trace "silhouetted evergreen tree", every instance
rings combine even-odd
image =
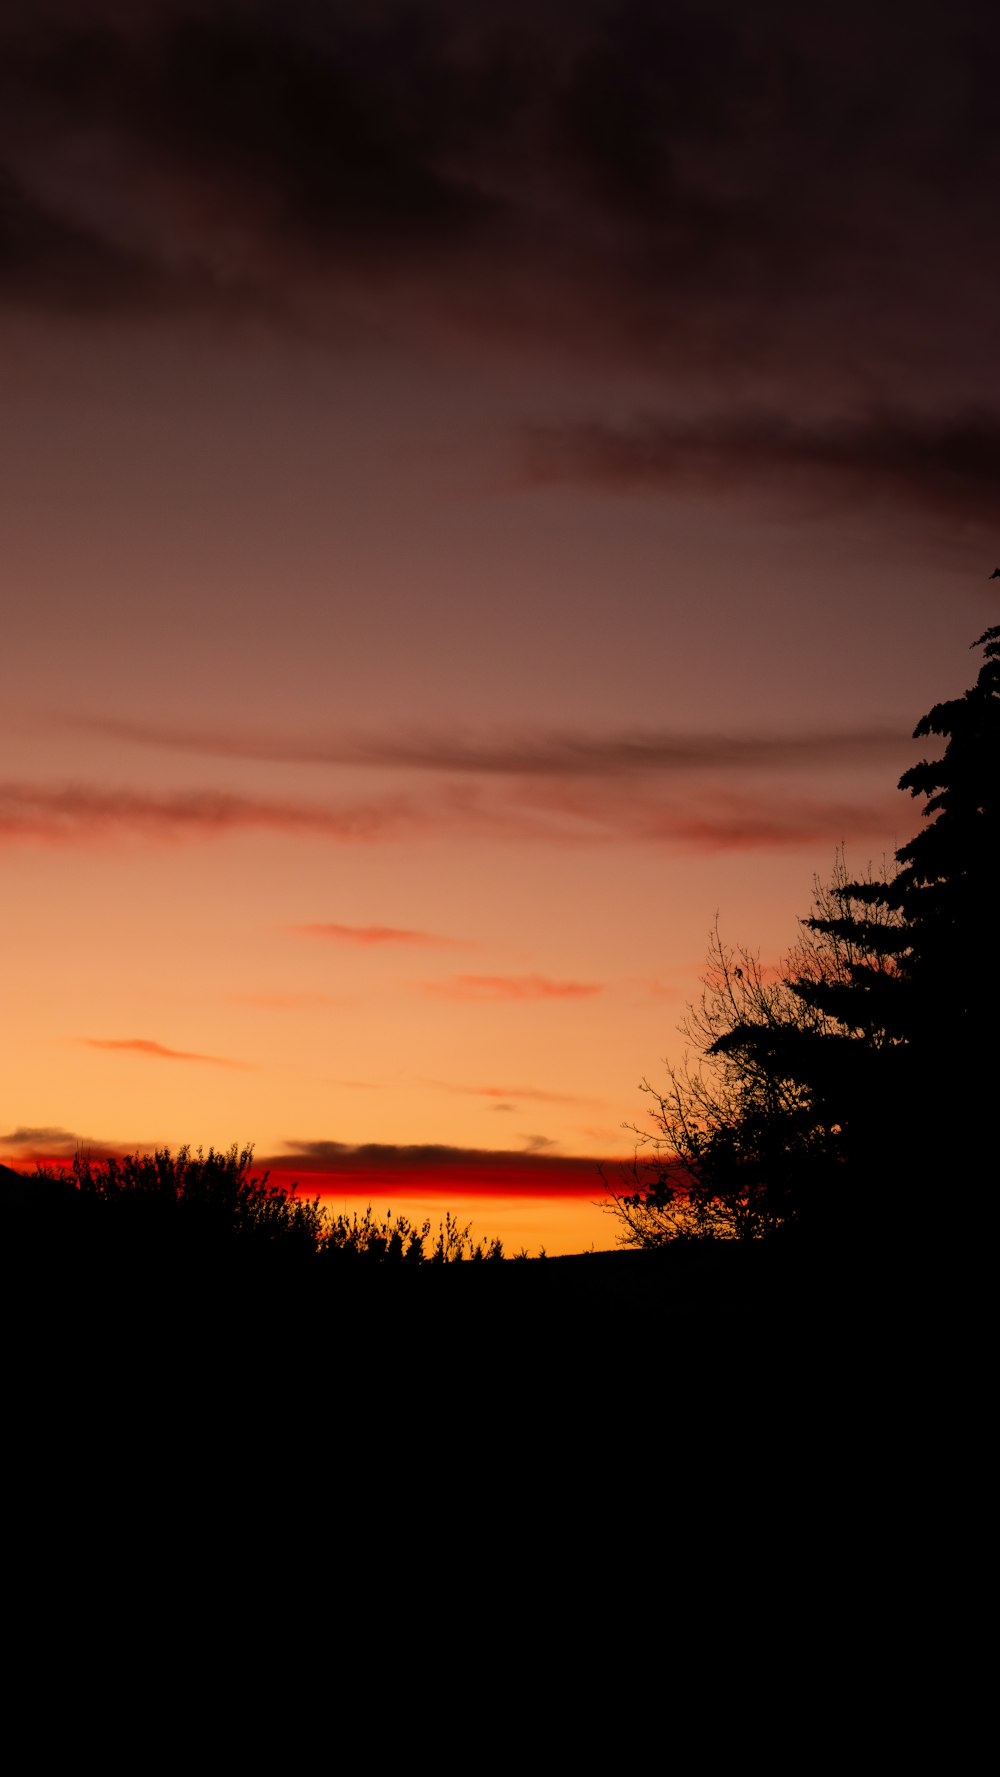
[[[648,1245],[685,1232],[755,1236],[797,1223],[896,1236],[902,1229],[934,1238],[965,1190],[979,1183],[992,1126],[998,1054],[991,945],[1000,901],[1000,632],[997,625],[978,639],[986,654],[976,682],[962,697],[937,705],[918,724],[913,737],[948,737],[941,758],[921,761],[902,776],[899,787],[926,798],[924,828],[896,853],[896,870],[864,881],[850,881],[840,865],[803,926],[809,935],[786,962],[781,981],[768,987],[750,953],[729,953],[716,941],[705,994],[684,1028],[700,1058],[671,1073],[667,1093],[656,1098],[653,1179],[635,1173],[634,1188],[616,1201],[629,1238]]]
[[[933,1217],[942,1188],[971,1183],[985,1147],[997,1070],[997,1030],[991,992],[991,943],[1000,906],[1000,630],[997,625],[977,640],[986,658],[974,685],[959,698],[937,705],[918,723],[913,738],[948,737],[941,757],[922,761],[903,774],[898,787],[925,798],[925,827],[896,853],[897,872],[881,880],[835,884],[830,892],[836,907],[805,922],[812,931],[857,952],[846,971],[789,980],[798,999],[824,1016],[824,1024],[788,1031],[774,1063],[808,1091],[820,1122],[838,1133],[848,1183],[866,1188],[866,1211],[894,1223],[900,1215]],[[718,1049],[762,1054],[768,1035],[744,1024],[723,1034]]]

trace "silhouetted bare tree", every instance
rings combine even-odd
[[[686,1047],[680,1066],[668,1066],[667,1085],[660,1091],[644,1081],[641,1088],[653,1102],[650,1127],[630,1126],[637,1143],[632,1173],[609,1206],[619,1222],[623,1242],[651,1246],[680,1237],[755,1239],[793,1223],[828,1199],[843,1167],[845,1129],[832,1099],[822,1099],[801,1075],[798,1059],[803,1043],[838,1052],[845,1033],[838,1017],[803,991],[821,983],[833,990],[849,986],[857,969],[890,969],[868,930],[895,929],[899,922],[893,911],[881,908],[855,932],[827,931],[849,883],[843,856],[838,856],[830,884],[815,883],[813,920],[804,923],[802,937],[777,970],[763,968],[758,954],[727,946],[714,930],[701,995],[680,1028]],[[867,1067],[891,1038],[875,1021],[848,1039],[852,1062],[864,1053]]]

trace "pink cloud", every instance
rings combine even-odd
[[[548,1104],[559,1104],[586,1105],[593,1104],[594,1100],[574,1095],[552,1092],[529,1086],[511,1087],[465,1085],[431,1081],[426,1083],[455,1094],[481,1097],[504,1102],[501,1108],[510,1108],[510,1101],[522,1100]]]
[[[426,931],[382,926],[358,926],[329,922],[294,926],[289,929],[300,935],[369,947],[396,945],[436,947],[464,947],[463,941]]]
[[[537,975],[515,977],[482,975],[457,975],[444,982],[429,982],[424,984],[424,991],[438,996],[469,1001],[534,1001],[548,999],[574,999],[591,997],[603,991],[602,984],[557,981]]]

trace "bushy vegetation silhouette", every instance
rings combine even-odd
[[[47,1220],[73,1215],[75,1232],[90,1236],[110,1255],[166,1259],[278,1256],[285,1261],[318,1261],[327,1267],[446,1265],[503,1259],[500,1239],[473,1240],[471,1230],[448,1211],[433,1237],[430,1218],[418,1226],[403,1216],[378,1218],[370,1204],[363,1214],[332,1213],[315,1198],[301,1197],[296,1186],[273,1185],[267,1172],[254,1174],[252,1146],[225,1150],[162,1149],[118,1157],[94,1158],[79,1152],[68,1168],[39,1166],[34,1177],[44,1189],[38,1200]]]
[[[654,1247],[682,1238],[756,1239],[794,1228],[829,1233],[840,1223],[879,1235],[933,1228],[945,1179],[967,1190],[979,1174],[991,1118],[998,1049],[995,1011],[983,972],[1000,900],[1000,625],[977,639],[985,660],[975,683],[961,698],[937,705],[918,724],[913,737],[948,737],[942,757],[909,768],[898,787],[925,797],[925,827],[895,854],[895,868],[852,881],[840,856],[829,884],[818,886],[799,942],[772,979],[752,952],[730,949],[714,934],[702,996],[681,1028],[690,1052],[661,1092],[642,1082],[654,1101],[651,1130],[638,1129],[634,1170],[608,1202],[623,1243]]]

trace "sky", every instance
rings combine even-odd
[[[0,605],[3,615],[0,799],[4,982],[0,1160],[23,1169],[74,1154],[253,1144],[259,1165],[340,1207],[458,1215],[511,1250],[579,1251],[616,1238],[601,1204],[647,1113],[639,1086],[684,1052],[678,1026],[698,993],[711,931],[777,964],[840,848],[859,873],[913,836],[921,809],[895,790],[922,713],[975,678],[970,644],[998,615],[1000,445],[999,18],[988,4],[837,5],[508,0],[506,4],[55,0],[0,17]]]

